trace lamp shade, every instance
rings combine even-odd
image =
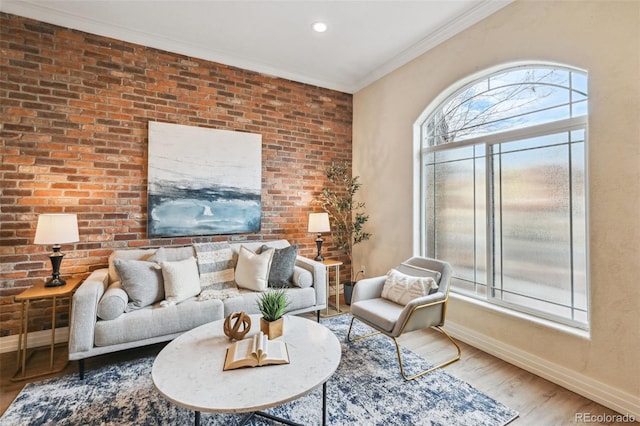
[[[38,218],[38,222],[35,235],[34,244],[54,245],[66,243],[79,242],[79,235],[76,214],[41,214]]]
[[[328,213],[310,213],[309,216],[308,228],[308,232],[313,232],[318,233],[325,232],[329,232],[330,230],[329,218]]]

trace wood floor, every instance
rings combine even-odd
[[[519,412],[521,416],[510,424],[520,426],[524,425],[547,426],[579,424],[586,422],[576,420],[576,413],[588,413],[592,415],[613,415],[617,413],[563,388],[536,376],[466,344],[459,342],[462,349],[462,360],[445,367],[447,372],[471,384],[478,389]],[[449,354],[454,355],[454,349],[439,332],[431,330],[421,330],[407,334],[400,339],[401,344],[433,362],[444,359]],[[14,382],[10,380],[16,370],[16,353],[0,353],[0,414],[4,412],[28,381]],[[102,365],[155,354],[162,348],[162,343],[148,347],[95,357],[86,361],[87,371]],[[32,371],[43,370],[49,367],[48,351],[44,350],[35,353],[31,360],[28,368]],[[62,372],[31,380],[38,381],[48,377],[60,376],[66,374],[77,374],[77,362],[70,362]],[[59,347],[56,354],[63,360],[66,355],[66,347]],[[612,425],[617,423],[590,423]],[[395,357],[395,351],[388,356]]]

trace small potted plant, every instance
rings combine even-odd
[[[352,255],[353,246],[369,239],[372,234],[364,230],[363,226],[368,220],[369,216],[362,211],[365,207],[365,203],[356,201],[355,196],[361,186],[358,176],[352,177],[350,164],[347,160],[341,163],[332,163],[326,170],[326,176],[331,184],[322,190],[318,202],[329,215],[332,224],[331,229],[333,242],[337,247],[345,252],[349,259],[351,272],[349,281],[344,283],[345,303],[350,306],[352,292],[358,275],[364,271],[355,272]]]
[[[261,331],[271,339],[275,339],[283,334],[283,327],[284,321],[283,316],[289,303],[285,289],[275,289],[262,293],[257,300],[257,304],[258,308],[262,314],[260,321],[260,325]]]

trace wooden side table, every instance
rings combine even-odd
[[[29,379],[60,371],[66,367],[67,362],[60,368],[54,370],[54,360],[55,344],[56,324],[57,302],[58,298],[69,298],[69,316],[71,315],[72,299],[73,294],[82,281],[80,278],[69,278],[64,286],[54,287],[44,287],[44,284],[35,285],[25,290],[14,298],[16,302],[21,302],[21,317],[17,356],[17,371],[11,380],[14,381]],[[28,338],[28,326],[30,305],[32,300],[52,300],[52,322],[50,349],[50,366],[48,371],[43,372],[27,376],[26,373]]]
[[[329,316],[329,309],[330,287],[330,269],[335,267],[335,304],[337,312],[340,313],[339,292],[340,271],[340,267],[344,263],[340,261],[327,259],[321,262],[325,265],[326,271],[326,315]]]

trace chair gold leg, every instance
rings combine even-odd
[[[382,333],[378,331],[359,336],[352,338],[350,336],[354,321],[356,318],[352,316],[352,318],[346,338],[347,342],[355,341],[368,337],[379,334],[381,334]]]
[[[439,326],[432,327],[443,333],[456,348],[457,350],[457,355],[454,357],[438,365],[423,371],[417,374],[410,377],[407,377],[404,370],[400,347],[396,337],[392,337],[396,347],[397,354],[400,370],[402,376],[405,381],[410,381],[429,373],[437,369],[444,367],[453,363],[457,361],[461,358],[461,349],[451,336]]]

